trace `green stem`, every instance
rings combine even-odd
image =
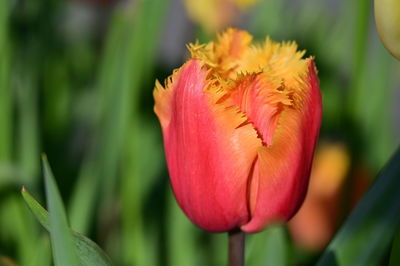
[[[229,240],[228,255],[228,266],[242,266],[244,265],[244,261],[245,239],[245,233],[240,230],[241,229],[236,229],[229,232],[228,233]]]

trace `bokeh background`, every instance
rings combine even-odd
[[[248,30],[259,41],[268,35],[275,41],[296,40],[300,48],[315,56],[319,74],[324,106],[322,131],[312,173],[310,189],[304,206],[289,225],[275,225],[261,233],[249,236],[247,244],[247,265],[313,265],[324,248],[400,143],[400,64],[383,48],[375,30],[372,1],[358,0],[132,0],[0,0],[0,265],[52,265],[49,237],[27,208],[20,194],[22,184],[44,205],[45,201],[43,179],[40,166],[40,153],[46,153],[60,189],[71,227],[95,240],[110,256],[115,265],[224,265],[226,260],[226,235],[206,233],[190,223],[178,207],[172,195],[164,158],[160,128],[153,111],[152,91],[156,79],[162,81],[184,62],[188,55],[185,44],[197,40],[204,42],[213,39],[216,33],[229,26]]]

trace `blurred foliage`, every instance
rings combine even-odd
[[[66,215],[72,229],[91,238],[108,253],[115,265],[224,265],[226,257],[226,235],[205,233],[192,225],[177,206],[171,191],[163,155],[162,140],[158,123],[153,113],[152,91],[155,79],[162,80],[184,61],[186,41],[213,39],[213,34],[188,21],[180,0],[47,0],[38,1],[14,0],[0,2],[0,265],[51,265],[52,257],[50,246],[53,239],[34,219],[19,192],[23,184],[42,203],[45,196],[44,183],[40,171],[40,151],[48,154],[65,207]],[[353,205],[354,182],[361,168],[370,176],[375,176],[393,154],[400,139],[400,110],[397,103],[400,96],[400,63],[390,56],[379,41],[373,24],[372,5],[369,1],[319,0],[260,0],[248,9],[238,10],[232,25],[246,29],[260,39],[269,34],[273,40],[296,40],[308,55],[315,55],[323,94],[324,115],[321,138],[328,140],[339,140],[348,146],[351,163],[342,198],[337,203],[341,220],[346,222],[323,256],[322,263],[335,251],[339,257],[335,260],[338,265],[347,265],[348,253],[364,245],[364,259],[373,254],[365,245],[375,246],[377,239],[384,242],[371,265],[398,261],[399,232],[392,248],[391,242],[400,223],[390,215],[400,212],[395,184],[400,174],[393,165],[400,164],[397,154],[383,173],[347,221],[346,217]],[[247,265],[314,265],[322,254],[308,251],[294,243],[285,225],[276,225],[263,232],[248,237],[246,256]],[[350,225],[360,225],[358,230],[348,229]],[[375,234],[384,237],[370,240]],[[342,240],[353,239],[344,246]],[[48,207],[51,216],[55,208]],[[349,248],[345,253],[340,246]]]

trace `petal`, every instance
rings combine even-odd
[[[155,112],[159,119],[162,127],[164,130],[169,125],[171,117],[171,110],[172,92],[168,83],[171,83],[171,80],[177,75],[175,74],[168,80],[166,88],[164,89],[158,81],[156,81],[155,88],[153,92],[153,96],[155,100],[154,112]]]
[[[252,40],[252,36],[248,32],[240,30],[230,28],[225,32],[218,36],[218,41],[215,47],[215,54],[219,55],[219,60],[237,60],[246,56],[247,49],[250,45]]]
[[[250,45],[251,45],[252,37],[248,32],[230,28],[225,32],[218,36],[217,42],[212,42],[206,45],[193,44],[188,46],[192,57],[200,59],[206,63],[214,73],[226,80],[232,79],[232,80],[236,79],[242,59],[247,57]]]
[[[271,144],[273,135],[283,108],[292,105],[292,101],[287,94],[282,79],[278,78],[274,78],[272,73],[264,72],[262,73],[245,75],[240,78],[230,93],[227,100],[231,100],[233,104],[237,106],[241,111],[245,113],[248,120],[247,122],[252,124],[263,142],[264,146],[268,146]],[[254,169],[253,176],[249,178],[248,199],[251,214],[253,213],[257,199],[258,186],[259,182],[259,163],[257,158]]]
[[[247,119],[237,108],[218,103],[219,98],[225,93],[206,82],[208,72],[203,68],[200,60],[192,59],[187,62],[175,75],[169,87],[162,92],[155,92],[157,116],[164,121],[163,132],[166,156],[173,190],[178,203],[190,219],[199,226],[209,231],[227,231],[245,224],[249,218],[249,213],[247,203],[247,182],[259,148],[262,144],[255,131],[251,125],[239,126]],[[159,103],[162,93],[169,103]]]
[[[309,58],[308,63],[308,75],[302,87],[299,91],[300,105],[294,108],[286,108],[281,115],[273,136],[271,145],[267,147],[260,147],[254,173],[259,175],[253,177],[252,193],[258,193],[251,196],[256,198],[255,207],[250,221],[240,228],[247,233],[256,232],[261,230],[267,225],[273,222],[280,221],[285,221],[291,218],[300,206],[304,198],[306,192],[312,160],[314,150],[320,126],[322,109],[321,104],[321,97],[317,78],[313,61]]]
[[[268,73],[247,74],[239,78],[229,96],[232,101],[241,111],[245,113],[248,120],[255,128],[266,146],[270,145],[274,130],[275,130],[281,110],[283,105],[291,105],[291,101],[282,87],[282,80],[278,78],[274,78]]]

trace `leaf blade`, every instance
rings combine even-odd
[[[78,265],[78,259],[76,255],[75,247],[73,244],[71,232],[70,232],[62,200],[52,173],[45,155],[42,156],[42,157],[47,203],[49,211],[49,229],[54,261],[56,266],[65,266]]]
[[[397,232],[394,238],[392,248],[389,262],[389,266],[393,266],[400,265],[400,228],[398,228]]]
[[[91,265],[106,266],[111,266],[112,264],[110,260],[104,251],[94,242],[80,233],[75,232],[71,230],[72,235],[74,244],[77,252],[78,258],[83,266],[87,266]],[[48,212],[41,206],[25,188],[23,188],[21,193],[26,203],[31,211],[43,227],[48,231],[50,230],[49,217]]]
[[[330,265],[379,265],[392,240],[394,234],[400,223],[400,194],[397,189],[400,185],[400,148],[395,154],[380,174],[372,186],[348,218],[327,248],[318,262],[317,266]]]

